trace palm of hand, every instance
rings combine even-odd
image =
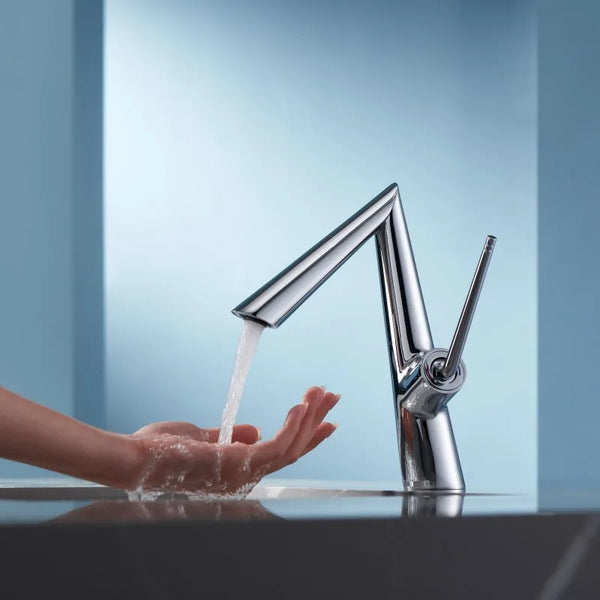
[[[252,425],[239,425],[235,427],[231,444],[217,444],[219,429],[201,429],[190,423],[176,422],[155,423],[138,430],[133,436],[145,458],[144,467],[133,488],[144,491],[182,491],[204,494],[244,494],[249,492],[264,475],[278,470],[294,462],[300,457],[313,449],[334,432],[335,425],[323,421],[340,397],[314,386],[307,391],[301,404],[292,407],[283,426],[272,439],[259,443],[260,432]]]

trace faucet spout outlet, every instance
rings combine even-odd
[[[270,327],[278,327],[371,237],[375,239],[377,251],[394,399],[402,474],[405,488],[412,491],[450,490],[460,492],[465,486],[447,406],[449,400],[462,388],[467,372],[460,357],[495,241],[494,236],[488,236],[455,334],[449,350],[435,349],[433,342],[397,184],[392,184],[313,247],[231,311],[241,318],[254,320]]]

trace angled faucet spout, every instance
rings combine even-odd
[[[398,188],[393,184],[348,219],[233,310],[237,316],[257,320],[270,327],[278,327],[348,259],[356,252],[387,219],[398,196]]]
[[[392,184],[375,198],[234,309],[233,313],[243,318],[250,318],[270,327],[278,327],[375,233],[382,278],[386,313],[393,315],[395,323],[393,341],[402,359],[402,365],[409,364],[417,353],[429,350],[433,347],[425,308],[402,208],[397,184]]]
[[[434,348],[416,267],[397,184],[392,184],[361,209],[233,310],[237,316],[258,321],[269,327],[278,327],[372,236],[376,241],[391,372],[394,392],[394,401],[403,478],[406,489],[414,491],[427,490],[464,490],[464,482],[446,403],[462,384],[464,373],[457,372],[457,377],[438,389],[425,372],[441,355]]]

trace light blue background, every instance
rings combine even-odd
[[[486,233],[500,239],[464,357],[469,371],[468,383],[450,409],[469,490],[530,491],[537,485],[536,92],[535,6],[532,1],[484,2],[449,0],[413,2],[153,2],[110,0],[106,3],[105,61],[105,199],[107,426],[127,432],[153,420],[184,419],[207,425],[219,423],[241,325],[228,311],[391,182],[399,182],[435,343],[448,345]],[[398,480],[400,474],[374,245],[369,244],[278,330],[264,333],[247,386],[239,420],[260,424],[266,437],[273,433],[307,386],[323,384],[344,395],[334,414],[340,430],[317,451],[286,470],[284,476],[354,480]]]
[[[539,450],[535,450],[535,390],[529,387],[537,362],[532,331],[535,253],[534,152],[530,143],[535,90],[533,8],[531,2],[405,3],[395,8],[327,5],[319,10],[319,27],[314,23],[315,5],[307,14],[292,14],[290,4],[245,6],[179,5],[112,3],[108,50],[123,88],[108,116],[121,115],[122,134],[129,142],[106,170],[129,214],[108,228],[109,252],[122,235],[121,250],[109,261],[110,425],[126,430],[156,416],[217,422],[240,327],[228,309],[393,179],[400,182],[436,340],[447,344],[483,234],[493,231],[500,240],[467,351],[469,383],[452,408],[468,484],[529,486],[538,457],[542,505],[544,490],[598,486],[592,459],[597,453],[595,384],[586,361],[598,347],[597,207],[600,76],[596,65],[600,52],[594,29],[600,7],[592,0],[537,2],[539,53]],[[101,426],[105,417],[103,385],[101,165],[102,2],[6,0],[0,4],[0,156],[1,384],[38,401]],[[327,383],[345,394],[336,412],[341,429],[326,447],[293,468],[306,476],[397,477],[387,370],[372,248],[366,248],[279,331],[266,333],[250,381],[242,416],[274,430],[287,405],[310,383]],[[33,469],[0,461],[0,476],[32,474]],[[496,381],[513,372],[516,386],[500,390]],[[431,239],[447,240],[438,255],[429,251]],[[161,85],[177,62],[170,86]],[[438,268],[447,256],[452,268]],[[158,253],[151,237],[164,244]]]

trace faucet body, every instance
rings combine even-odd
[[[237,316],[257,321],[269,327],[278,327],[321,285],[370,238],[374,237],[376,242],[392,382],[400,459],[405,489],[409,491],[465,491],[465,484],[446,402],[463,386],[466,370],[460,358],[455,372],[448,377],[440,377],[441,366],[448,357],[448,351],[434,347],[400,197],[398,186],[394,183],[278,275],[233,310]]]

